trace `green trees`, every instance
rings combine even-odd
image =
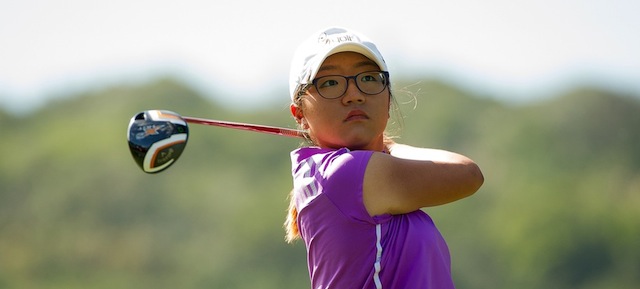
[[[2,131],[0,171],[0,288],[309,288],[303,245],[286,245],[282,228],[290,185],[289,152],[299,145],[299,140],[224,129],[192,125],[189,143],[178,163],[165,172],[150,176],[141,172],[130,157],[126,144],[125,132],[128,119],[139,110],[162,108],[193,116],[294,127],[284,103],[255,112],[233,112],[208,101],[189,87],[168,78],[141,86],[117,87],[55,101],[45,109],[20,118],[0,113],[0,127]],[[418,102],[401,105],[404,124],[398,142],[449,149],[468,155],[481,164],[487,182],[476,195],[453,204],[427,209],[450,245],[457,288],[636,288],[640,282],[640,163],[640,100],[597,89],[578,89],[545,101],[517,106],[480,98],[441,83],[426,81],[410,88]],[[403,92],[397,92],[400,103],[410,100]]]

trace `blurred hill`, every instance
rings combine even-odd
[[[144,174],[132,160],[126,144],[126,127],[130,118],[140,110],[163,108],[190,116],[291,127],[295,127],[285,103],[250,112],[230,111],[208,100],[178,81],[167,78],[138,86],[119,86],[67,97],[49,104],[44,110],[24,116],[14,116],[0,111],[1,150],[0,175],[0,288],[309,288],[303,243],[285,245],[282,225],[291,184],[288,152],[300,145],[295,139],[217,128],[192,125],[189,144],[178,162],[167,171],[154,175]],[[636,98],[592,88],[578,88],[540,103],[512,106],[479,97],[437,81],[413,80],[396,84],[394,93],[399,102],[400,117],[392,124],[402,143],[460,151],[480,163],[487,182],[473,197],[451,204],[425,210],[432,215],[449,244],[452,254],[454,275],[458,288],[638,288],[640,284],[640,152],[640,101]]]

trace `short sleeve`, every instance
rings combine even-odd
[[[333,151],[313,154],[298,163],[297,170],[294,169],[294,189],[299,190],[297,206],[300,211],[317,197],[323,195],[343,214],[352,220],[370,223],[375,223],[374,219],[368,214],[363,201],[363,190],[364,174],[373,151],[351,151],[347,149],[342,149]],[[306,152],[298,152],[303,154]]]

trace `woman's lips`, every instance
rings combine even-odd
[[[369,119],[368,115],[363,111],[361,110],[353,110],[349,112],[347,116],[344,120],[346,122],[356,120]]]

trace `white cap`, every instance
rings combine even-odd
[[[309,84],[313,81],[320,67],[326,58],[336,53],[343,52],[354,52],[362,54],[376,63],[382,71],[387,71],[387,66],[381,54],[373,42],[363,35],[355,31],[337,27],[332,27],[323,30],[315,34],[309,38],[299,46],[295,53],[291,64],[289,84],[290,88],[290,95],[293,102],[300,85]]]

